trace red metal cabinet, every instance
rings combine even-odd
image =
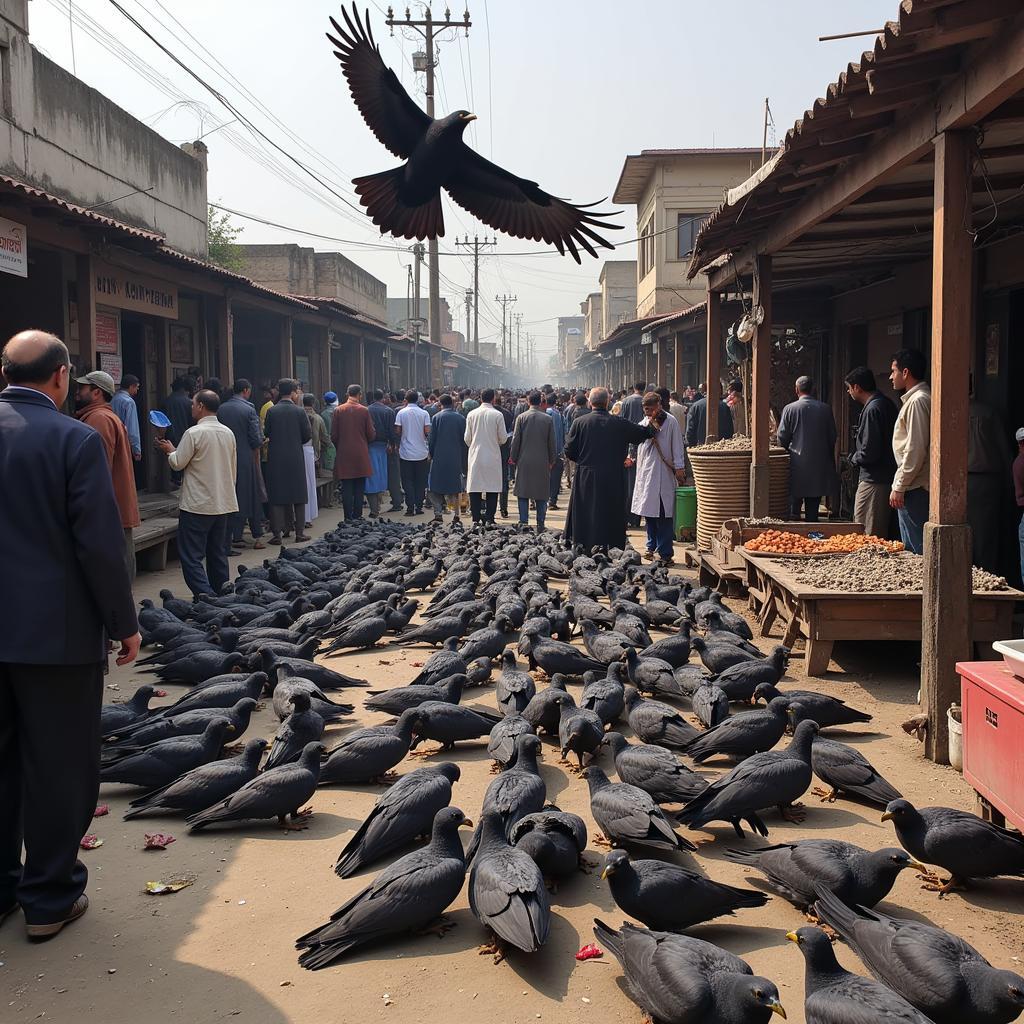
[[[1024,680],[1018,679],[1001,661],[958,663],[957,670],[961,677],[963,735],[963,775],[979,795],[1016,828],[1024,830]]]

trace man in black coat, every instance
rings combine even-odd
[[[854,521],[864,525],[865,533],[885,538],[889,536],[892,510],[888,503],[896,468],[892,442],[897,413],[895,404],[877,390],[875,377],[872,370],[862,366],[852,370],[845,378],[848,395],[862,407],[857,429],[855,448],[849,460],[857,468],[859,473],[854,505]]]
[[[134,661],[141,643],[124,551],[124,534],[101,436],[86,424],[60,413],[69,387],[69,354],[61,340],[37,330],[15,335],[3,349],[0,365],[7,387],[0,395],[0,559],[3,570],[0,606],[0,921],[21,906],[30,940],[48,939],[87,910],[87,870],[77,857],[80,839],[88,831],[99,789],[100,716],[107,637],[120,642],[119,665]]]
[[[260,539],[263,533],[262,520],[262,506],[259,453],[264,442],[258,414],[251,400],[252,386],[248,379],[240,378],[234,382],[232,397],[220,405],[217,412],[217,419],[235,434],[237,464],[235,482],[238,510],[232,517],[231,547],[241,548],[244,527],[248,521],[255,550],[266,547]]]
[[[303,533],[308,496],[303,445],[310,440],[312,435],[309,417],[297,402],[301,402],[301,391],[297,380],[286,378],[278,383],[278,402],[266,413],[265,432],[269,444],[265,480],[270,508],[271,544],[280,546],[282,535],[288,537],[294,523],[296,543],[309,540]]]
[[[623,466],[630,444],[639,444],[655,435],[657,427],[634,424],[620,416],[608,414],[608,390],[599,386],[590,392],[591,412],[574,419],[565,443],[565,453],[576,465],[566,520],[565,537],[568,543],[604,547],[623,547],[626,539],[626,484]]]
[[[687,448],[703,445],[707,439],[707,396],[702,396],[689,406],[685,439]],[[718,439],[732,439],[734,432],[734,428],[731,410],[726,401],[719,399],[718,426]]]

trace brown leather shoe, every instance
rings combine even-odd
[[[74,903],[65,918],[57,922],[46,924],[26,924],[27,937],[32,941],[45,941],[55,936],[68,924],[83,916],[89,907],[89,901],[86,894],[82,894]]]

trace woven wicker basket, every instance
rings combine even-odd
[[[750,470],[752,459],[751,450],[727,450],[687,451],[697,489],[697,545],[702,550],[711,550],[711,540],[726,520],[749,515],[750,509]],[[789,454],[780,448],[772,448],[769,455],[769,515],[784,519],[788,516],[789,497],[788,490]]]

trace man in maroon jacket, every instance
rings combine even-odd
[[[336,449],[334,479],[340,482],[345,521],[361,518],[366,480],[372,472],[368,445],[375,440],[376,435],[371,417],[367,409],[361,402],[362,391],[358,383],[347,387],[347,401],[334,412],[331,424],[331,437]]]

